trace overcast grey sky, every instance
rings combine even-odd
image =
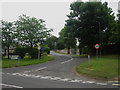
[[[49,2],[45,0],[44,2],[37,2],[34,0],[32,0],[32,2],[29,1],[25,2],[21,1],[23,2],[14,2],[16,1],[12,0],[12,2],[8,2],[7,0],[3,2],[2,3],[2,9],[1,6],[1,2],[0,5],[0,10],[2,10],[2,19],[6,21],[14,21],[18,19],[18,15],[19,16],[23,14],[27,14],[25,15],[36,17],[36,18],[45,20],[46,24],[46,27],[50,29],[51,27],[54,31],[53,30],[52,34],[58,37],[58,31],[59,33],[62,28],[63,28],[65,24],[65,19],[66,21],[67,17],[66,15],[68,15],[70,11],[70,3],[76,0],[70,0],[70,2],[67,1],[63,2],[63,0],[62,1],[58,0],[58,2],[54,2],[54,0],[52,0],[52,2],[49,1]],[[105,1],[109,1],[109,5],[113,10],[116,13],[118,9],[118,1],[120,0],[114,0],[114,2],[111,0],[103,0],[103,2]],[[82,1],[86,1],[88,0],[84,0]],[[24,0],[25,1],[27,0]]]

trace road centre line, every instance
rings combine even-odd
[[[44,67],[42,68],[35,70],[38,71],[48,68],[49,67]]]
[[[0,83],[0,85],[11,87],[18,88],[23,88],[23,87],[12,85],[4,84]]]
[[[69,62],[73,60],[73,58],[71,59],[60,63],[63,64]]]

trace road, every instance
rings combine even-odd
[[[50,53],[55,56],[56,56],[56,60],[55,60],[41,64],[32,65],[28,66],[24,66],[11,68],[4,68],[2,74],[2,83],[0,85],[4,88],[115,88],[119,87],[115,84],[106,82],[107,81],[103,81],[92,79],[91,78],[80,75],[77,75],[75,71],[75,66],[82,63],[83,62],[87,61],[87,59],[82,57],[74,57],[70,55],[64,55],[53,52]]]

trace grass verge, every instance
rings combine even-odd
[[[30,65],[43,63],[49,61],[56,59],[55,58],[55,56],[49,55],[45,56],[42,56],[40,60],[36,59],[21,59],[18,61],[19,60],[14,60],[6,59],[0,60],[0,63],[2,63],[2,67],[1,65],[0,67],[5,68],[14,67],[25,66]]]
[[[118,63],[118,56],[103,56],[103,57],[96,59],[96,57],[92,57],[90,61],[90,65],[88,65],[88,61],[81,64],[77,66],[76,67],[76,71],[80,74],[84,74],[85,75],[99,78],[110,79],[117,77],[119,74],[120,76],[120,73],[117,71],[119,70]]]
[[[60,54],[71,55],[66,53],[56,51],[55,52]]]

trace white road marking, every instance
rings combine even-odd
[[[49,67],[45,67],[41,68],[34,71],[39,71],[47,68]]]
[[[113,82],[117,83],[120,82],[120,81],[106,81],[109,83],[115,83]]]
[[[83,81],[82,83],[88,83],[84,81]]]
[[[96,83],[93,81],[85,81],[88,83]]]
[[[67,78],[55,77],[49,76],[45,76],[30,74],[32,75],[24,74],[16,73],[12,73],[12,75],[16,75],[29,77],[33,77],[45,79],[58,80],[62,81],[75,82],[87,83],[91,84],[94,83],[100,85],[107,85],[107,83],[97,83],[93,81],[87,81],[79,80],[75,79],[75,80]],[[120,84],[111,84],[114,85],[119,86]],[[44,68],[45,68],[45,67],[44,66]],[[43,68],[42,67],[42,69],[43,69]],[[117,82],[117,81],[116,80],[116,82]]]
[[[111,84],[115,86],[120,86],[120,84]]]
[[[107,83],[97,83],[95,84],[102,85],[107,85]]]
[[[20,75],[20,73],[12,73],[12,75]]]
[[[68,81],[71,82],[81,82],[83,80],[70,80],[72,81]]]
[[[71,59],[60,63],[63,64],[69,62],[73,60],[73,58]]]
[[[49,79],[54,80],[59,80],[56,78],[52,77]]]
[[[64,79],[60,79],[60,81],[69,81],[71,79],[65,78]]]
[[[26,77],[31,77],[31,75],[26,75]]]
[[[50,77],[44,76],[39,78],[47,79]]]
[[[53,77],[58,80],[62,78],[59,77]]]
[[[0,85],[11,87],[18,88],[23,88],[23,87],[12,85],[4,84],[0,83]]]

